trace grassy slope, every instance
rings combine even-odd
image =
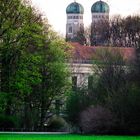
[[[46,135],[42,135],[34,134],[36,135],[23,134],[19,135],[21,134],[0,134],[0,140],[140,140],[140,136],[89,136],[73,135],[49,135],[51,134]]]

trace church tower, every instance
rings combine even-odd
[[[109,5],[105,2],[101,0],[96,2],[92,5],[91,10],[92,16],[91,31],[91,44],[94,45],[106,45],[108,44],[108,40],[109,38],[108,39],[109,34],[108,36],[109,28],[108,30],[109,26]]]
[[[109,5],[107,3],[100,0],[100,1],[95,2],[92,6],[91,8],[92,18],[92,23],[97,23],[102,20],[102,21],[107,20],[108,22],[109,18]]]
[[[74,2],[68,5],[66,9],[67,18],[66,29],[66,37],[68,41],[74,41],[75,37],[76,39],[77,33],[80,29],[82,26],[82,28],[84,27],[83,20],[84,9],[83,6],[75,1]]]

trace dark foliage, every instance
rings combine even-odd
[[[99,106],[94,106],[96,107],[90,107],[88,108],[80,114],[80,125],[83,132],[83,133],[90,134],[105,134],[110,133],[113,125],[113,118],[111,112],[107,109],[103,107]]]

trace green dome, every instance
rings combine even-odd
[[[94,13],[109,13],[109,5],[106,3],[100,0],[100,1],[95,2],[92,6],[91,8],[91,12]]]
[[[69,14],[83,14],[84,13],[84,9],[82,5],[76,2],[72,2],[74,3],[69,4],[66,9],[66,13]]]

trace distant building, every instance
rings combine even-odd
[[[100,0],[100,1],[95,2],[91,7],[92,20],[91,25],[91,30],[90,43],[88,41],[88,44],[95,45],[100,45],[107,44],[108,35],[107,32],[107,27],[105,27],[106,31],[103,31],[101,30],[103,26],[108,26],[109,16],[109,6],[107,3]],[[66,11],[67,16],[66,31],[66,40],[69,41],[74,42],[78,42],[82,44],[84,44],[84,41],[87,40],[88,40],[84,34],[84,24],[83,20],[84,10],[83,6],[75,1],[74,1],[67,6]]]
[[[109,5],[107,3],[100,0],[100,1],[95,2],[92,6],[91,9],[92,16],[91,31],[91,37],[90,39],[91,45],[97,46],[100,45],[108,45],[109,37],[109,10],[110,12]]]
[[[77,33],[80,29],[80,27],[84,27],[83,19],[84,9],[82,5],[76,2],[72,2],[74,3],[69,4],[66,9],[67,18],[66,31],[66,37],[69,41],[73,41],[71,40],[75,41],[75,37],[77,36]]]
[[[71,42],[70,45],[72,46],[71,55],[72,59],[70,60],[69,61],[70,68],[72,76],[72,82],[75,87],[80,87],[84,85],[89,85],[91,75],[93,74],[93,70],[96,65],[94,65],[94,59],[93,59],[98,53],[99,51],[103,52],[101,51],[107,50],[113,53],[118,52],[122,55],[123,59],[129,62],[135,61],[136,55],[136,49],[134,48],[115,47],[110,47],[96,46],[98,47],[80,45],[79,43],[75,42]],[[99,57],[99,61],[101,62],[102,61]]]
[[[94,66],[92,62],[93,62],[93,56],[95,56],[97,52],[109,49],[112,53],[117,51],[117,50],[122,54],[123,58],[127,60],[128,61],[133,61],[135,58],[135,48],[109,47],[108,43],[109,39],[109,32],[108,28],[109,24],[109,13],[110,9],[108,4],[107,3],[100,0],[96,2],[91,6],[92,21],[91,24],[91,29],[90,42],[88,46],[79,44],[77,40],[75,40],[81,27],[84,27],[83,19],[84,9],[82,5],[76,2],[74,2],[68,5],[66,9],[67,18],[66,31],[66,35],[67,41],[71,44],[72,48],[71,60],[69,60],[70,70],[71,68],[72,80],[73,86],[79,87],[83,85],[83,84],[88,85],[89,85],[90,80],[90,76],[93,74],[93,70]]]

